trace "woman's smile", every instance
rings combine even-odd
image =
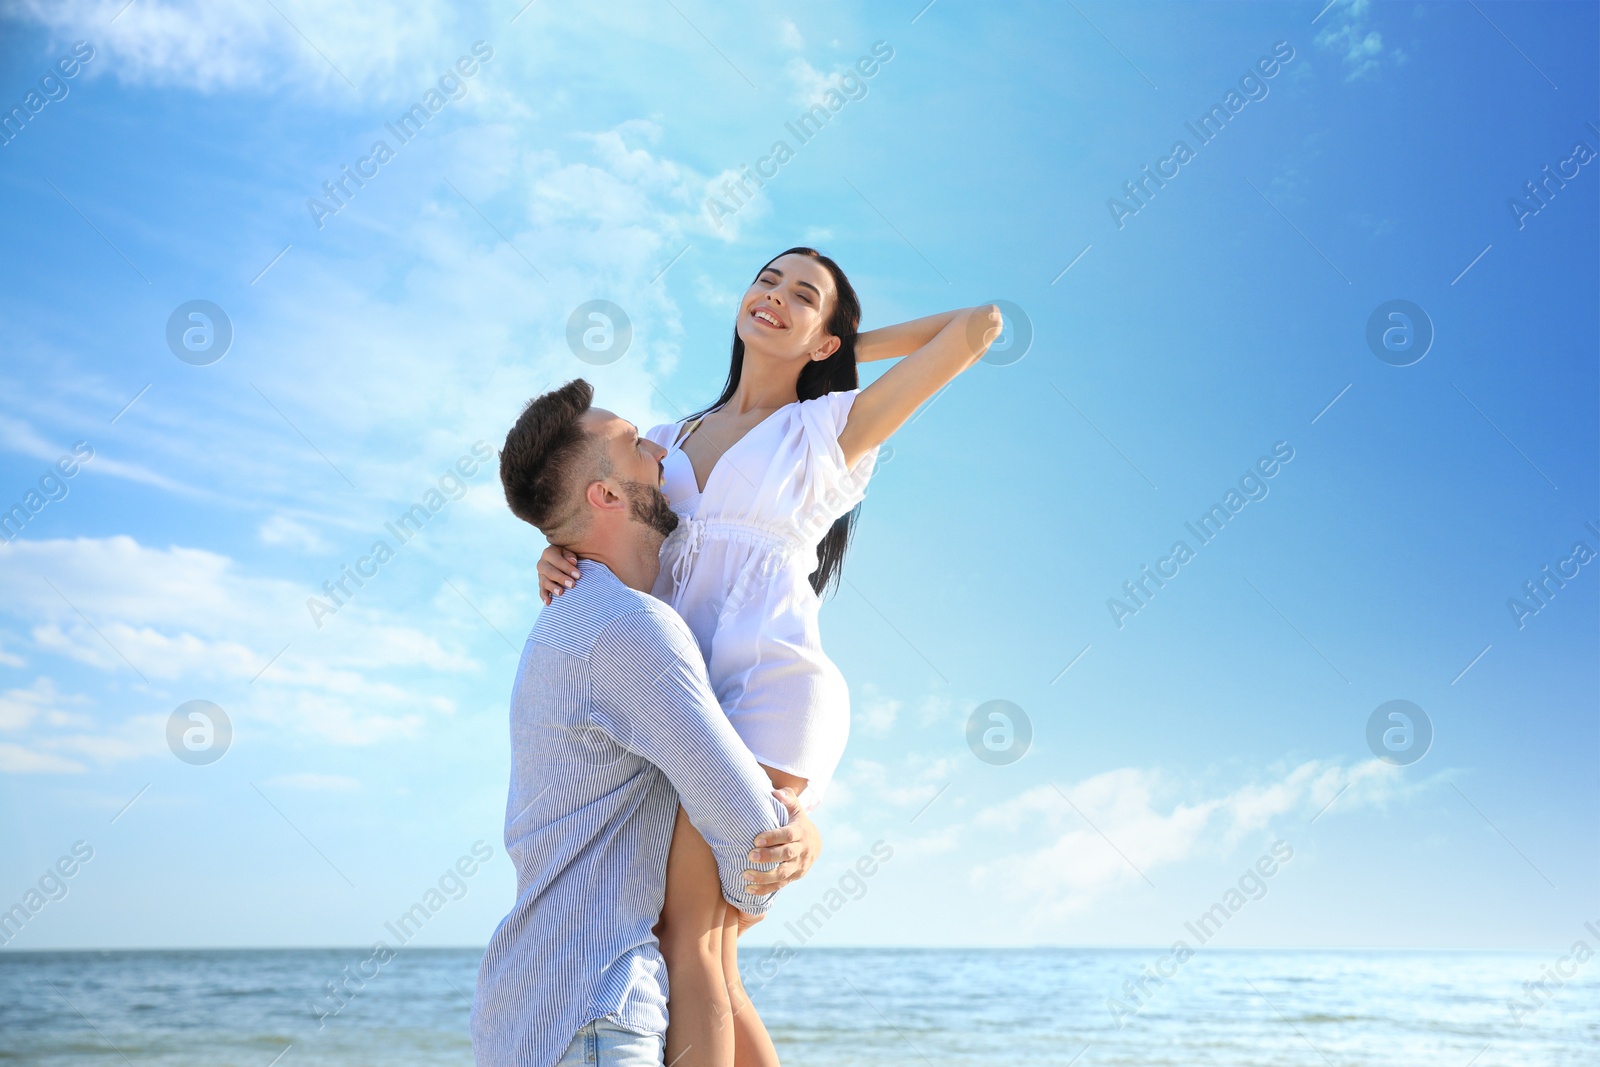
[[[769,328],[778,329],[787,329],[786,325],[776,314],[769,305],[758,305],[751,310],[750,314],[751,318]]]

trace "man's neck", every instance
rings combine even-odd
[[[643,545],[614,546],[600,545],[574,545],[569,549],[582,560],[587,559],[603,564],[624,584],[640,592],[649,593],[653,588],[659,572],[659,544],[655,549],[646,551]]]

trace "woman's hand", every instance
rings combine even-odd
[[[558,596],[567,589],[572,588],[579,575],[577,564],[579,558],[567,550],[551,544],[542,553],[537,566],[540,596],[543,604],[548,606],[552,601],[553,596]]]
[[[785,826],[756,836],[749,860],[754,863],[778,862],[778,867],[768,871],[746,869],[745,877],[749,891],[757,895],[767,895],[804,876],[820,855],[821,839],[816,826],[802,808],[793,790],[788,787],[772,791],[773,795],[788,809],[790,817]]]
[[[928,329],[937,331],[877,379],[859,391],[837,440],[847,469],[852,469],[866,453],[883,443],[925,403],[962,372],[976,363],[1002,332],[1003,318],[998,306],[992,304],[954,311],[883,329],[899,342],[878,341],[868,349],[898,352],[902,346],[926,337]]]

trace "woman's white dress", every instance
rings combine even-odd
[[[645,436],[666,449],[664,493],[681,523],[661,546],[661,570],[652,593],[678,611],[697,638],[716,697],[739,735],[761,764],[809,779],[801,800],[808,809],[818,804],[845,750],[850,718],[848,689],[842,674],[823,652],[818,625],[819,599],[807,581],[817,564],[817,544],[835,521],[862,500],[877,457],[876,447],[848,469],[837,437],[860,390],[848,390],[790,404],[771,414],[723,453],[700,493],[690,459],[677,445],[684,421],[652,427]]]

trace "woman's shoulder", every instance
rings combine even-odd
[[[819,417],[830,417],[847,414],[860,392],[860,387],[846,390],[835,390],[824,393],[819,396],[798,401],[791,407],[799,417],[810,420]]]
[[[797,421],[804,427],[835,437],[842,429],[860,389],[854,389],[830,391],[814,398],[799,401],[794,407]]]
[[[798,401],[798,405],[834,405],[851,403],[861,391],[860,386],[855,388],[829,391],[816,397]]]

